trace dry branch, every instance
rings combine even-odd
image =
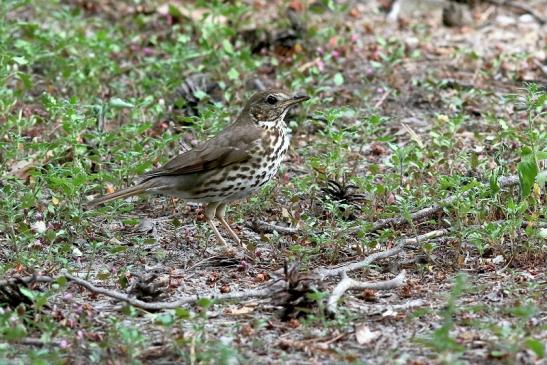
[[[459,195],[451,195],[443,199],[437,204],[417,211],[411,214],[410,218],[412,222],[420,221],[434,215],[438,212],[442,211],[443,207],[451,204],[463,196],[467,195],[467,192]],[[259,233],[272,233],[276,231],[280,234],[295,234],[299,232],[298,228],[280,226],[271,224],[264,221],[258,220],[249,225],[249,227]],[[381,219],[375,222],[371,228],[366,233],[371,233],[389,227],[394,227],[410,223],[407,218],[401,216],[391,218]],[[501,189],[518,185],[519,180],[517,175],[511,175],[509,176],[503,176],[498,179],[498,183]],[[360,227],[353,230],[351,233],[356,233],[362,230]]]
[[[355,280],[347,276],[347,272],[343,272],[341,281],[337,285],[328,299],[327,306],[327,313],[332,316],[337,313],[337,306],[338,302],[345,293],[346,291],[354,289],[362,289],[385,290],[393,289],[401,286],[404,284],[405,274],[404,270],[394,278],[390,280],[375,282],[364,282]]]
[[[412,221],[419,221],[425,218],[432,216],[438,212],[442,211],[443,207],[452,203],[466,194],[459,195],[453,195],[441,200],[438,204],[425,208],[413,213],[410,217]],[[372,227],[366,232],[371,233],[390,226],[399,226],[410,222],[404,217],[394,217],[390,218],[382,219],[374,223]],[[504,188],[518,185],[519,181],[517,174],[506,177],[499,177],[498,182],[500,188]],[[357,228],[354,233],[361,230],[361,228]]]
[[[487,2],[498,6],[506,6],[520,11],[526,13],[530,14],[540,25],[544,25],[546,23],[546,19],[538,12],[524,2],[523,1],[501,0],[487,0]]]
[[[217,300],[222,301],[227,300],[238,299],[259,298],[271,296],[276,291],[283,288],[283,282],[273,283],[269,285],[265,285],[259,288],[222,294],[196,295],[187,295],[173,302],[146,302],[130,297],[126,294],[111,290],[97,287],[87,281],[68,274],[64,274],[69,280],[85,288],[94,293],[104,295],[127,303],[146,310],[156,310],[175,309],[187,304],[195,303],[197,300],[205,298],[212,300]]]
[[[53,340],[47,341],[37,338],[25,338],[18,340],[16,340],[12,343],[23,345],[40,347],[53,346],[57,347],[61,346],[61,341]]]
[[[341,275],[342,279],[337,285],[328,300],[327,307],[327,312],[330,316],[334,316],[337,311],[337,303],[347,290],[354,289],[365,289],[386,290],[396,288],[404,284],[405,272],[401,272],[397,277],[391,280],[378,282],[361,282],[348,277],[347,272],[353,271],[367,266],[377,260],[397,255],[408,245],[415,245],[428,239],[440,237],[446,234],[449,231],[445,229],[440,229],[412,238],[399,240],[393,248],[371,254],[361,261],[349,263],[338,267],[330,268],[324,268],[314,271],[322,280],[327,277]]]
[[[321,268],[314,271],[321,279],[360,269],[369,265],[374,261],[396,255],[402,251],[405,246],[419,243],[428,239],[440,237],[448,233],[447,228],[433,231],[411,238],[399,240],[393,248],[387,250],[374,253],[368,256],[364,259],[360,261],[348,263],[341,266],[328,268]]]
[[[251,223],[250,228],[259,233],[272,233],[275,231],[281,234],[285,234],[289,235],[298,233],[300,229],[291,227],[287,227],[271,224],[260,220],[258,220]]]
[[[285,290],[287,285],[285,281],[273,280],[257,288],[227,293],[211,293],[207,295],[186,295],[175,301],[169,302],[146,302],[132,297],[124,293],[117,291],[104,288],[98,287],[88,281],[67,273],[55,277],[32,275],[18,279],[27,284],[35,282],[50,283],[58,280],[63,277],[95,294],[100,294],[145,310],[158,310],[175,309],[185,305],[194,303],[198,300],[204,298],[221,301],[237,299],[260,298],[270,297],[277,292]],[[414,238],[400,240],[398,244],[394,248],[372,254],[363,260],[347,264],[339,267],[316,270],[312,274],[317,274],[320,281],[328,277],[334,276],[364,267],[376,260],[392,256],[398,254],[403,249],[405,245],[417,243],[430,238],[439,237],[445,234],[448,230],[436,230]],[[390,280],[389,282],[351,284],[380,290],[383,286],[392,285]],[[15,278],[0,281],[0,286],[15,282]],[[345,289],[342,293],[349,289]]]
[[[63,277],[95,294],[100,294],[129,304],[147,310],[158,310],[175,309],[187,304],[191,304],[203,298],[222,301],[236,299],[261,298],[270,296],[277,291],[284,289],[284,283],[279,281],[269,283],[258,288],[221,294],[211,293],[207,295],[186,295],[175,301],[171,302],[147,302],[137,299],[118,291],[98,287],[87,281],[67,273],[55,277],[45,276],[36,276],[36,275],[19,278],[24,282],[28,284],[33,282],[50,283],[58,280]],[[9,283],[11,279],[0,281],[0,286]]]

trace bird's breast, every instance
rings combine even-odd
[[[229,173],[230,178],[233,178],[236,188],[229,200],[236,200],[244,197],[257,191],[275,176],[285,156],[289,146],[290,140],[289,136],[282,128],[268,130],[262,139],[262,143],[258,144],[256,148],[250,152],[251,157],[249,160],[234,168],[234,171]]]
[[[269,181],[277,172],[287,152],[290,140],[289,136],[282,128],[269,130],[263,136],[260,141],[247,151],[250,156],[249,159],[200,175],[201,186],[191,189],[181,189],[177,195],[187,200],[199,202],[222,201],[231,201],[243,198],[257,191]]]

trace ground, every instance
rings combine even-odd
[[[177,363],[276,364],[546,364],[547,321],[546,168],[547,2],[443,1],[234,1],[230,2],[70,0],[2,2],[0,28],[0,364],[173,364]],[[285,118],[292,134],[291,148],[277,177],[256,195],[231,205],[227,217],[243,240],[244,247],[218,245],[198,205],[161,197],[140,196],[89,209],[85,205],[93,197],[128,186],[140,175],[215,134],[234,119],[252,93],[271,86],[309,95],[311,99]],[[403,250],[346,273],[354,279],[371,284],[393,279],[404,270],[402,286],[345,291],[333,313],[327,303],[341,278],[337,275],[319,276],[320,270],[330,270],[399,247]],[[140,303],[168,303],[190,299],[174,309],[146,310]],[[273,282],[277,289],[262,296],[252,294]],[[400,246],[404,240],[432,234],[436,237]],[[95,285],[91,290],[68,275]],[[223,300],[231,294],[243,295],[240,299]],[[114,291],[104,296],[96,288]],[[133,305],[114,296],[127,296]]]

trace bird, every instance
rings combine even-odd
[[[187,202],[200,203],[204,204],[204,216],[219,242],[225,246],[229,246],[213,221],[215,216],[238,246],[242,241],[225,220],[227,204],[244,198],[256,192],[275,176],[288,150],[290,139],[284,119],[290,108],[309,99],[308,95],[298,94],[292,96],[281,89],[270,89],[254,93],[250,98],[236,120],[212,138],[200,143],[192,149],[178,155],[162,166],[142,175],[136,185],[96,198],[88,203],[89,209],[113,200],[141,194],[164,195],[179,198]]]

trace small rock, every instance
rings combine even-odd
[[[44,221],[40,220],[41,221],[37,221],[31,224],[31,230],[35,231],[35,232],[40,234],[44,233],[47,230],[46,225]]]
[[[442,21],[444,26],[451,27],[460,27],[471,24],[472,21],[470,11],[466,5],[458,4],[452,2],[443,8],[442,15]]]
[[[505,260],[503,256],[501,255],[499,255],[494,258],[493,258],[491,262],[494,264],[500,264],[504,262],[505,262]]]

